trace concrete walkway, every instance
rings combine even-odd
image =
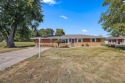
[[[25,49],[13,51],[4,53],[0,53],[0,71],[1,71],[8,67],[12,66],[12,65],[24,60],[33,56],[34,55],[38,54],[39,52],[39,51],[38,47],[30,47]],[[42,49],[41,47],[41,52],[43,52],[45,50],[50,49],[48,48],[43,47]]]

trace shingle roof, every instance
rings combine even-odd
[[[116,37],[111,36],[106,39],[125,39],[125,36],[122,36]]]
[[[72,38],[70,39],[77,38],[105,38],[101,36],[94,36],[88,35],[76,34],[72,34],[70,35],[66,35],[58,36],[54,36],[42,37],[35,37],[30,39],[39,39],[37,38],[46,39],[67,39]]]

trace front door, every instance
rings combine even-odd
[[[74,47],[75,45],[75,39],[71,39],[71,46]]]

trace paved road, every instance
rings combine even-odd
[[[14,64],[24,60],[25,59],[32,57],[34,55],[38,54],[39,52],[39,51],[38,47],[30,47],[25,49],[13,51],[4,53],[0,53],[0,71],[4,70],[4,69],[13,65]],[[48,48],[41,48],[41,52],[45,50],[50,49]]]

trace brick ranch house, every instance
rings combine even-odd
[[[113,37],[112,36],[107,38],[105,43],[107,44],[114,45],[125,45],[125,36]]]
[[[41,46],[57,46],[59,45],[55,42],[58,40],[62,40],[64,42],[60,43],[60,46],[63,46],[68,45],[69,47],[80,46],[101,46],[101,43],[102,39],[106,39],[104,37],[98,36],[83,35],[64,35],[60,36],[55,36],[41,37],[38,37],[30,38],[34,40],[36,46],[40,45],[39,44],[39,38],[41,39],[40,42]]]

